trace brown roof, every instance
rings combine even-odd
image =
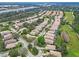
[[[4,44],[8,44],[15,43],[17,41],[15,39],[11,39],[4,42],[6,43]]]
[[[10,48],[16,47],[16,43],[10,43],[12,44],[8,44],[4,47],[7,49],[11,49]]]
[[[53,44],[55,42],[53,40],[45,39],[45,42],[48,44]]]
[[[45,39],[54,40],[54,36],[44,36]]]
[[[1,32],[1,34],[2,36],[12,33],[10,31],[5,31]]]
[[[7,40],[13,38],[12,35],[13,34],[6,34],[8,35],[4,35],[4,40]]]
[[[46,48],[52,50],[56,50],[56,46],[54,45],[46,45]]]

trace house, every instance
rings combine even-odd
[[[53,40],[54,42],[54,37],[56,36],[49,34],[51,35],[47,35],[43,37],[46,39]]]
[[[53,11],[52,16],[55,16],[56,15],[56,11]]]
[[[13,34],[6,34],[5,36],[4,34],[4,39],[2,40],[6,40],[5,41],[13,38],[12,35]]]
[[[53,40],[45,39],[45,43],[48,44],[54,44],[54,41]]]
[[[45,37],[45,39],[52,40],[54,41],[55,37],[55,34],[52,33],[55,33],[56,29],[57,30],[60,23],[60,19],[55,19],[55,20],[50,29],[46,34]],[[51,42],[49,41],[48,41],[49,43]],[[50,32],[51,32],[51,33],[50,34]],[[47,41],[46,40],[46,42],[47,42]]]
[[[17,30],[21,27],[23,26],[23,22],[21,22],[17,20],[17,22],[16,20],[14,25],[15,29],[17,29]]]
[[[4,44],[6,49],[12,48],[17,46],[15,45],[17,40],[13,38],[13,36],[11,32],[9,31],[5,31],[1,32],[1,34],[3,37]]]
[[[54,51],[50,50],[50,54],[55,57],[61,57],[62,56],[61,52],[57,51]]]
[[[50,31],[52,30],[49,31],[45,34],[50,34],[48,33],[53,34],[54,34],[54,31]]]
[[[56,13],[57,17],[60,13],[60,11],[57,11]]]
[[[39,34],[42,29],[47,25],[48,21],[48,20],[45,21],[40,24],[41,25],[36,26],[36,28],[30,32],[31,35],[35,35]]]
[[[51,45],[47,44],[46,47],[46,49],[52,50],[56,50],[56,46],[55,45]]]
[[[43,57],[47,57],[50,56],[50,53],[48,52],[44,53],[43,52]]]
[[[62,56],[61,52],[57,51],[50,50],[50,51],[43,54],[43,56],[50,57],[62,57]]]
[[[60,10],[60,15],[57,17],[61,19],[63,17],[64,13],[61,11]]]
[[[5,41],[5,45],[8,44],[17,42],[16,41],[16,39],[10,39]]]
[[[10,31],[5,31],[1,32],[1,34],[2,36],[12,33]]]
[[[16,43],[13,43],[5,45],[5,48],[8,49],[16,47]]]

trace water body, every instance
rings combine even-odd
[[[0,11],[0,14],[3,13],[16,11],[19,12],[17,11],[22,11],[30,9],[39,8],[37,7],[26,7],[24,8],[13,9]]]
[[[28,7],[16,9],[6,10],[0,11],[0,15],[2,13],[15,11],[28,10],[33,9],[38,7],[36,6],[41,6],[45,5],[46,7],[46,5],[55,6],[75,6],[79,7],[79,2],[0,2],[0,6],[3,5],[12,5],[25,6],[30,6]],[[35,7],[30,7],[33,6]]]
[[[21,5],[26,6],[37,6],[41,4],[41,5],[45,5],[43,4],[48,5],[56,5],[60,6],[58,5],[62,6],[60,5],[69,6],[79,6],[79,2],[0,2],[0,5],[19,5],[23,6]]]

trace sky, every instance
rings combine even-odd
[[[0,0],[0,2],[79,2],[79,0]]]

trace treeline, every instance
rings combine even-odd
[[[66,11],[70,12],[71,11],[79,11],[79,7],[69,6],[51,6],[49,7],[50,6],[42,8],[45,10],[57,10]]]
[[[24,13],[16,13],[16,15],[13,15],[8,17],[4,17],[0,19],[0,22],[10,21],[20,19],[26,17],[26,18],[35,14],[34,12],[29,13],[31,12],[26,12]],[[8,15],[8,14],[7,13],[7,15]]]
[[[78,33],[79,33],[79,12],[75,11],[76,12],[73,12],[74,17],[75,17],[73,25],[72,25],[74,30]]]
[[[34,16],[33,15],[38,13],[40,11],[36,9],[32,10],[30,12],[28,11],[29,12],[25,11],[21,11],[17,12],[18,11],[13,12],[15,11],[11,12],[0,14],[0,22],[10,21],[20,19],[26,17],[26,18],[30,16]]]

